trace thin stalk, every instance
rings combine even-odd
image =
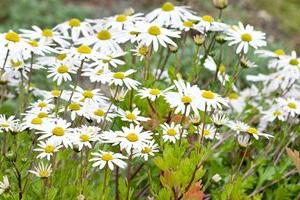
[[[200,145],[201,143],[200,150],[203,144],[204,134],[204,133],[206,121],[207,107],[207,103],[205,103],[205,108],[202,121],[202,124],[201,137],[198,138],[200,139],[199,141]]]
[[[82,59],[80,66],[77,71],[77,76],[75,82],[74,87],[71,94],[65,107],[64,114],[65,117],[67,111],[68,105],[69,105],[71,101],[73,96],[78,84],[79,79],[81,74],[81,70],[82,70],[85,59]]]
[[[181,146],[182,135],[184,130],[183,123],[185,119],[185,117],[187,110],[188,105],[185,105],[185,107],[183,115],[181,119],[180,123],[182,127],[181,131],[180,132],[179,142],[179,146]]]
[[[126,199],[129,200],[130,187],[131,183],[131,167],[132,155],[133,149],[131,148],[130,154],[128,159],[127,170],[127,194]]]
[[[5,70],[5,66],[7,62],[10,50],[8,48],[6,54],[2,68],[0,76],[1,75],[2,77],[2,73],[3,74]]]
[[[104,170],[103,185],[102,198],[100,199],[104,200],[105,196],[105,194],[107,186],[108,178],[107,179],[108,175],[108,165],[106,165]]]
[[[30,69],[28,77],[27,93],[28,94],[29,94],[30,86],[32,80],[33,66],[34,55],[32,51],[31,54],[30,65]]]

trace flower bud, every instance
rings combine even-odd
[[[216,42],[218,42],[220,44],[224,44],[226,42],[225,37],[224,35],[220,34],[218,34],[216,38]]]
[[[200,45],[199,46],[203,44],[205,40],[205,36],[203,35],[198,34],[193,37],[193,38],[196,45]]]
[[[175,53],[177,52],[178,48],[177,46],[172,45],[168,45],[170,52]]]
[[[219,9],[223,9],[227,7],[228,5],[228,0],[213,0],[213,3],[215,7]]]

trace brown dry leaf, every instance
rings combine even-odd
[[[183,199],[186,200],[203,200],[205,195],[204,194],[201,190],[202,186],[201,181],[194,184],[194,185],[189,188],[189,189],[184,195]]]
[[[291,158],[295,165],[297,169],[299,174],[300,174],[300,157],[299,152],[295,150],[293,151],[292,149],[288,148],[286,148],[286,151],[289,157]]]

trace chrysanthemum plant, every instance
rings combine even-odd
[[[265,33],[255,30],[251,25],[227,24],[223,16],[227,4],[227,0],[213,0],[220,14],[216,17],[206,15],[200,16],[189,8],[168,2],[148,14],[136,13],[130,8],[121,14],[102,19],[88,20],[71,19],[52,28],[42,29],[34,25],[31,29],[11,30],[0,35],[0,95],[1,109],[0,122],[1,156],[0,169],[4,179],[0,186],[1,199],[114,199],[118,200],[141,199],[187,199],[295,199],[299,199],[299,154],[295,149],[300,148],[297,138],[299,134],[300,94],[299,80],[300,74],[300,60],[294,51],[288,55],[282,50],[271,51],[260,49],[266,45]],[[251,61],[257,56],[267,59],[267,66]],[[258,74],[261,68],[267,68],[268,74]]]

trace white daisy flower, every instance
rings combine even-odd
[[[150,141],[145,144],[144,145],[141,151],[134,151],[134,156],[132,157],[142,157],[146,162],[149,158],[149,156],[154,156],[155,153],[159,152],[159,148],[158,144],[156,144],[154,140],[152,140]]]
[[[28,107],[31,109],[36,109],[41,111],[48,112],[54,108],[55,107],[54,104],[51,103],[51,99],[46,99],[42,100],[39,100],[31,104],[32,105]]]
[[[113,105],[112,105],[109,110],[109,105],[93,103],[87,105],[86,108],[88,114],[88,118],[94,120],[98,123],[102,122],[105,118],[106,121],[111,121],[112,118],[116,117],[116,114],[114,113],[116,109],[117,108]]]
[[[231,129],[237,133],[238,134],[240,134],[240,132],[246,132],[246,130],[247,130],[249,126],[243,122],[239,121],[229,121],[226,125]]]
[[[13,129],[14,125],[19,121],[17,120],[16,120],[14,116],[11,116],[7,118],[6,119],[5,115],[0,115],[0,131],[6,131],[4,132],[13,131]]]
[[[269,58],[274,58],[279,59],[286,56],[286,54],[284,50],[282,49],[276,49],[275,51],[265,50],[257,50],[256,49],[255,54],[257,54],[262,57]]]
[[[246,54],[248,52],[249,46],[254,47],[252,48],[257,49],[259,47],[266,46],[265,35],[265,33],[259,31],[255,31],[253,27],[254,26],[247,25],[246,27],[240,22],[238,26],[234,26],[228,29],[227,33],[226,31],[227,36],[225,39],[229,41],[229,46],[235,45],[237,44],[238,46],[236,52],[238,55],[241,51],[242,52]]]
[[[191,86],[190,83],[186,82],[186,83],[181,79],[177,81],[174,81],[174,83],[178,91],[179,92],[168,92],[165,94],[165,98],[168,103],[169,103],[171,108],[176,108],[175,111],[176,114],[179,113],[185,114],[187,116],[190,114],[191,110],[195,113],[198,113],[198,108],[199,104],[197,101],[199,98],[200,89],[195,85]]]
[[[200,20],[193,28],[194,29],[204,34],[205,33],[207,33],[209,31],[217,31],[219,32],[227,30],[228,26],[228,25],[225,24],[220,22],[215,21],[215,20],[212,16],[208,15],[204,15],[206,16],[202,16]]]
[[[81,45],[77,47],[73,47],[66,49],[61,49],[60,53],[67,55],[68,58],[77,60],[80,62],[80,66],[81,65],[88,60],[92,59],[96,59],[101,56],[100,54],[95,52],[96,51],[89,47],[91,46],[89,46],[84,44],[81,44]]]
[[[24,128],[29,128],[30,130],[34,129],[35,130],[42,130],[43,126],[46,122],[47,121],[51,120],[51,118],[34,113],[27,112],[24,117],[23,120],[23,124]],[[45,112],[40,112],[43,113],[48,114]]]
[[[200,110],[204,111],[206,106],[207,111],[209,111],[213,109],[222,109],[223,106],[227,107],[228,105],[228,104],[227,100],[223,98],[218,94],[208,90],[201,90],[200,93],[200,97],[199,95],[197,101],[198,99],[199,104],[198,106]]]
[[[282,98],[278,98],[277,100],[278,104],[282,107],[284,111],[288,112],[288,114],[292,117],[294,117],[300,114],[300,102],[293,98],[288,98],[286,99]]]
[[[95,162],[91,165],[94,167],[99,167],[99,169],[103,169],[106,166],[108,166],[110,170],[114,170],[114,165],[119,166],[117,167],[124,169],[127,165],[123,160],[128,158],[119,153],[115,153],[108,151],[101,151],[101,150],[98,152],[92,153],[90,154],[94,157],[88,161],[90,161]]]
[[[82,77],[83,76],[85,76],[89,78],[91,82],[99,82],[103,84],[105,84],[109,83],[110,79],[109,80],[109,76],[111,72],[108,66],[99,66],[95,68],[87,68],[83,69]]]
[[[74,130],[74,132],[75,136],[72,136],[74,145],[78,146],[78,149],[80,152],[83,147],[92,148],[92,147],[91,143],[99,140],[98,134],[100,130],[100,128],[93,126],[86,126],[84,125],[80,128],[78,128]]]
[[[29,170],[27,171],[33,174],[38,177],[43,178],[48,178],[51,174],[52,173],[51,164],[50,165],[46,165],[43,163],[39,163],[39,165],[35,167],[34,168],[33,170]]]
[[[256,128],[249,126],[246,130],[247,133],[252,136],[257,140],[259,139],[259,136],[262,136],[268,139],[274,136],[271,136],[273,135],[263,133],[256,129]]]
[[[57,82],[58,85],[61,85],[63,82],[72,81],[72,79],[71,74],[75,74],[76,71],[74,67],[72,66],[66,66],[68,65],[57,63],[59,64],[54,65],[53,67],[49,67],[48,70],[48,74],[47,78],[52,78],[53,80],[53,81]]]
[[[227,124],[229,119],[228,119],[227,115],[226,115],[222,113],[216,113],[212,115],[211,118],[212,121],[216,127],[219,127],[223,125]]]
[[[170,125],[166,123],[162,124],[161,127],[163,129],[163,133],[162,137],[164,142],[168,142],[173,143],[175,144],[177,140],[179,140],[181,132],[182,132],[182,138],[184,138],[188,135],[187,134],[186,130],[182,130],[182,126],[180,124],[176,124],[176,126],[174,122],[173,121]]]
[[[283,108],[282,108],[277,105],[276,105],[274,106],[273,106],[269,109],[265,111],[262,111],[263,116],[262,116],[261,120],[263,121],[272,122],[277,119],[281,121],[285,121],[287,117],[287,113],[285,112]]]
[[[167,2],[163,4],[161,8],[158,8],[146,15],[146,20],[150,22],[154,22],[159,24],[162,25],[168,26],[178,24],[183,21],[190,20],[199,20],[199,17],[195,16],[193,12],[189,10],[190,9],[186,6],[174,6],[171,2]]]
[[[111,72],[110,75],[110,80],[111,78],[109,85],[121,86],[125,86],[126,88],[130,90],[133,89],[137,89],[137,86],[141,84],[137,81],[130,78],[128,78],[128,76],[136,72],[135,70],[131,69],[129,70],[124,72],[118,71],[120,72]]]
[[[10,184],[7,176],[3,176],[3,181],[0,182],[0,195],[5,192],[9,190],[10,188]]]
[[[148,142],[152,139],[152,133],[148,131],[143,131],[143,127],[139,125],[134,126],[134,124],[130,124],[130,126],[128,127],[122,127],[122,131],[116,131],[116,132],[118,135],[117,139],[118,139],[120,146],[121,149],[125,149],[126,150],[129,155],[133,149],[133,151],[137,150],[141,150],[143,149],[143,145]]]
[[[125,41],[121,40],[122,31],[115,29],[108,29],[102,28],[96,31],[98,32],[87,37],[80,38],[78,41],[79,44],[85,44],[93,47],[94,50],[100,52],[100,53],[113,52],[123,52],[119,44]]]
[[[55,50],[48,45],[49,44],[38,42],[40,41],[34,40],[29,40],[25,42],[27,43],[26,44],[25,49],[22,53],[23,53],[23,56],[24,60],[28,59],[32,56],[31,54],[37,55],[40,56],[45,56],[46,54],[55,52]]]
[[[76,92],[74,94],[73,99],[78,102],[83,102],[87,103],[90,102],[94,102],[98,103],[105,104],[107,99],[100,91],[100,89],[92,89],[94,90],[88,89],[82,89],[81,87],[77,86],[76,88]]]
[[[154,101],[161,96],[163,96],[170,90],[174,88],[173,86],[170,87],[164,90],[161,90],[157,88],[143,88],[139,90],[138,89],[138,94],[141,98],[142,99],[148,98],[150,101]]]
[[[229,104],[231,108],[239,113],[241,113],[245,107],[246,105],[245,99],[240,95],[236,94],[238,93],[232,92],[231,93],[227,95],[227,97]]]
[[[37,139],[40,140],[48,138],[49,138],[58,144],[63,144],[64,147],[69,148],[67,147],[72,147],[71,136],[70,134],[71,130],[70,126],[72,124],[63,119],[59,118],[51,120],[45,122],[47,122],[48,123],[44,123],[39,134],[41,134],[41,136]]]
[[[55,26],[53,30],[57,30],[61,32],[65,37],[70,37],[74,43],[75,42],[81,37],[80,36],[88,37],[92,32],[92,29],[89,23],[82,21],[81,21],[77,18],[73,18],[69,20]]]
[[[50,29],[43,29],[43,30],[36,26],[32,26],[32,30],[21,29],[21,36],[32,40],[36,40],[42,43],[46,43],[47,44],[52,45],[56,43],[62,47],[66,47],[69,46],[69,42],[67,40],[68,38],[64,36],[63,36],[57,31]]]
[[[289,70],[298,72],[299,75],[300,65],[300,57],[297,57],[297,55],[296,51],[292,51],[291,55],[285,56],[280,58],[282,59],[278,60],[278,68],[281,69],[287,69]]]
[[[213,140],[214,138],[219,139],[220,139],[220,137],[219,133],[216,132],[216,128],[213,125],[207,124],[204,126],[204,130],[202,129],[203,125],[200,125],[199,133],[202,137],[202,131],[203,133],[203,137],[206,139]]]
[[[23,37],[17,33],[13,31],[8,31],[10,32],[0,34],[0,46],[4,49],[5,55],[3,56],[9,56],[7,55],[17,58],[21,58],[20,56],[21,51],[23,51],[26,47],[27,44]]]
[[[147,46],[143,44],[140,44],[138,45],[133,49],[130,50],[132,51],[134,56],[136,56],[140,58],[139,60],[141,61],[145,59],[144,58],[148,55],[149,50],[149,46],[148,48]]]
[[[49,160],[50,160],[51,156],[53,156],[56,151],[57,153],[62,146],[57,144],[55,141],[51,140],[47,140],[46,142],[42,141],[41,141],[37,144],[39,148],[33,150],[41,153],[36,157],[39,158],[45,158]]]
[[[107,20],[106,24],[107,28],[111,28],[115,29],[124,30],[132,28],[137,21],[144,21],[144,18],[142,13],[138,13],[131,15],[121,14],[110,17],[105,20]]]
[[[141,112],[138,108],[134,108],[132,111],[126,110],[128,111],[125,111],[121,109],[118,110],[118,113],[121,118],[122,121],[126,121],[131,122],[136,124],[140,124],[140,122],[144,122],[149,120],[150,119],[145,117],[139,116]]]
[[[84,116],[86,114],[86,110],[84,110],[84,106],[82,104],[84,103],[80,102],[70,102],[70,103],[67,108],[67,112],[68,110],[71,114],[71,120],[74,121],[77,115],[78,116]],[[66,109],[62,108],[61,111],[62,112]]]
[[[250,143],[251,138],[249,134],[241,134],[237,136],[237,140],[240,146],[245,148],[251,145],[251,141]]]
[[[165,28],[157,24],[144,22],[145,23],[137,23],[135,32],[139,33],[136,39],[139,43],[146,46],[150,46],[152,45],[154,51],[156,51],[159,49],[159,45],[161,45],[166,48],[168,44],[177,47],[177,44],[169,38],[180,38],[180,32]]]
[[[172,28],[177,29],[181,31],[187,32],[190,31],[190,30],[195,28],[195,22],[196,21],[186,20],[179,23],[175,24],[174,25],[173,23]]]

